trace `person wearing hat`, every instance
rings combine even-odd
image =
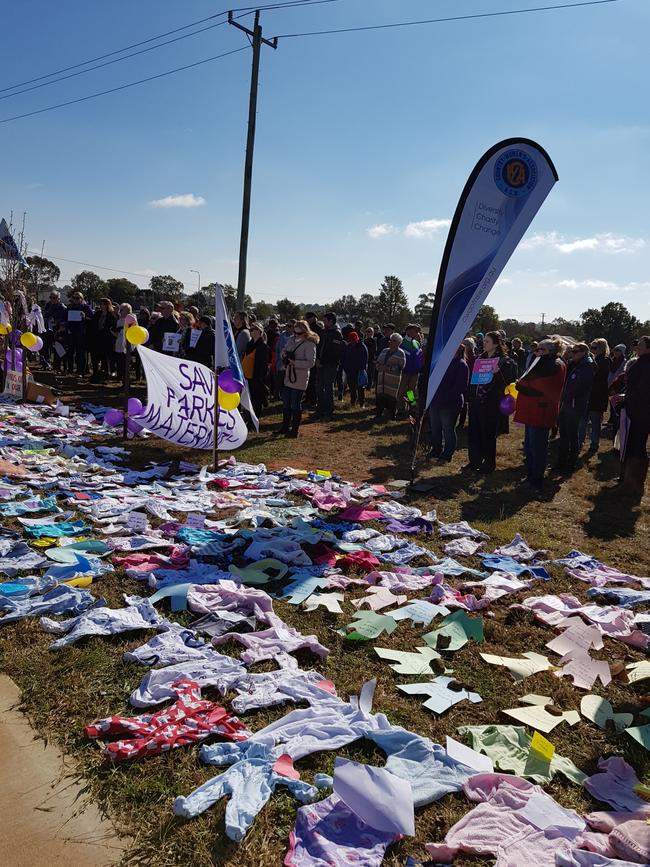
[[[356,406],[357,400],[361,409],[365,406],[365,390],[368,384],[368,350],[366,345],[361,341],[359,333],[353,330],[348,333],[347,342],[342,355],[342,368],[345,373],[350,394],[351,406]]]

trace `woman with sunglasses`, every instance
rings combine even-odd
[[[577,343],[571,349],[572,362],[569,367],[562,394],[559,418],[560,439],[557,470],[561,472],[571,472],[575,469],[580,449],[580,425],[587,416],[590,396],[595,375],[596,367],[589,353],[589,347],[583,343]]]
[[[320,339],[316,333],[312,332],[306,320],[297,320],[293,328],[293,335],[288,339],[282,354],[282,361],[284,373],[282,394],[283,408],[283,423],[278,433],[286,435],[291,438],[297,438],[302,415],[301,410],[302,400],[310,379],[310,372],[316,363],[317,346]]]
[[[249,392],[253,409],[258,418],[267,402],[268,393],[266,383],[269,356],[266,341],[266,336],[260,323],[255,322],[250,325],[250,338],[242,359],[242,369],[248,383]]]

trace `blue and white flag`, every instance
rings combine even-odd
[[[513,138],[494,145],[478,162],[465,185],[452,221],[440,269],[429,332],[426,369],[428,373],[427,393],[423,411],[429,406],[451,361],[461,342],[468,333],[479,310],[548,194],[559,178],[549,155],[536,142],[521,138]]]
[[[243,373],[224,297],[223,287],[219,284],[215,284],[216,289],[215,312],[215,368],[230,369],[234,379],[241,383],[243,387],[240,396],[241,404],[249,413],[256,430],[259,431],[259,422],[252,406],[246,378]]]
[[[25,259],[19,249],[4,218],[0,222],[0,258],[12,260],[19,262],[25,268],[29,267]]]

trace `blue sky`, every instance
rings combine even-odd
[[[488,300],[504,318],[577,317],[584,309],[618,299],[643,320],[650,319],[650,218],[648,208],[650,134],[647,35],[650,30],[649,0],[621,0],[600,6],[353,34],[282,40],[277,51],[264,48],[261,70],[248,285],[253,300],[292,299],[322,303],[346,293],[376,292],[384,274],[399,274],[412,301],[434,287],[449,220],[470,169],[492,143],[515,134],[535,138],[549,151],[561,177]],[[81,104],[0,125],[4,167],[0,215],[26,210],[30,248],[51,255],[144,274],[171,273],[191,288],[197,279],[236,283],[250,54],[244,51],[213,63]],[[3,31],[17,36],[3,41],[5,86],[81,61],[225,9],[219,0],[114,0],[110,3],[25,1],[3,10]],[[0,119],[119,85],[241,46],[246,38],[232,27],[223,26],[147,54],[0,102]],[[262,13],[266,35],[552,4],[551,0],[341,0],[307,8]],[[58,261],[65,281],[83,266]],[[177,207],[156,207],[150,203],[178,196]],[[144,286],[147,276],[130,278]]]

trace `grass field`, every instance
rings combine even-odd
[[[57,653],[46,650],[52,638],[41,631],[37,622],[26,621],[0,630],[1,667],[23,690],[23,706],[37,730],[74,757],[89,793],[131,842],[124,860],[128,864],[242,867],[281,865],[297,804],[279,789],[241,844],[233,844],[223,834],[224,801],[198,818],[187,822],[174,818],[171,807],[175,795],[186,794],[218,770],[201,766],[196,749],[186,749],[124,766],[110,767],[103,763],[97,746],[82,739],[82,726],[110,713],[129,713],[128,694],[138,685],[144,669],[121,661],[122,652],[142,644],[143,635],[88,640]],[[522,475],[522,432],[516,428],[499,440],[497,473],[478,479],[459,472],[467,457],[461,446],[452,463],[443,467],[420,464],[420,477],[433,479],[434,489],[427,495],[407,494],[403,502],[437,510],[441,521],[464,519],[490,535],[489,551],[521,532],[534,548],[546,548],[559,557],[575,547],[631,574],[650,575],[647,500],[635,505],[620,499],[613,489],[618,464],[607,440],[601,443],[602,452],[582,464],[570,480],[551,476],[544,498],[532,502],[520,482]],[[366,679],[378,679],[373,709],[386,713],[390,720],[442,743],[462,725],[510,722],[499,711],[517,705],[517,698],[530,692],[550,696],[563,709],[578,709],[582,692],[545,671],[515,685],[506,669],[489,666],[479,658],[479,651],[515,656],[530,649],[542,653],[554,632],[520,611],[509,612],[509,605],[527,596],[570,591],[585,601],[587,585],[568,579],[561,568],[552,567],[553,582],[495,602],[484,616],[485,641],[482,645],[470,644],[453,656],[454,675],[480,693],[484,701],[476,705],[461,703],[439,718],[422,708],[418,699],[399,694],[395,685],[413,680],[395,674],[374,654],[373,645],[412,651],[426,630],[402,623],[394,633],[366,643],[347,642],[334,631],[350,620],[354,610],[348,599],[365,594],[347,592],[343,615],[304,612],[299,608],[276,601],[275,610],[285,621],[306,633],[314,633],[332,652],[325,663],[308,654],[298,655],[302,668],[315,667],[334,682],[341,697],[357,694]],[[252,436],[236,457],[250,463],[329,470],[354,481],[384,482],[408,477],[407,422],[372,425],[370,410],[352,410],[345,399],[332,423],[304,425],[297,441],[274,437],[266,431],[279,423],[277,416],[265,416],[261,435]],[[649,755],[627,736],[601,731],[585,720],[570,728],[564,723],[549,735],[558,750],[587,772],[594,772],[600,756],[622,754],[647,782],[650,777]],[[407,855],[424,856],[424,843],[441,839],[448,827],[470,809],[470,803],[459,794],[417,811],[415,840],[408,839],[390,848],[385,863],[391,867],[404,864]],[[132,467],[171,457],[207,461],[207,454],[189,453],[154,439],[130,442]],[[559,777],[546,789],[563,804],[585,812],[599,806],[582,790]],[[121,605],[121,592],[142,592],[142,587],[118,572],[102,579],[96,590],[115,606]],[[642,690],[613,682],[604,690],[597,684],[592,691],[606,696],[615,708],[638,700]],[[335,754],[321,753],[295,764],[309,782],[314,772],[332,770]],[[643,654],[608,639],[604,650],[593,655],[601,659],[635,661]],[[371,743],[359,742],[338,754],[380,764],[384,756]],[[243,719],[254,730],[285,714],[292,706],[247,714]],[[490,864],[492,859],[466,857],[456,860],[457,865]],[[416,539],[442,554],[442,541],[435,535],[432,542]],[[99,399],[94,388],[95,401],[111,402],[110,389]],[[238,656],[236,644],[224,650]]]

